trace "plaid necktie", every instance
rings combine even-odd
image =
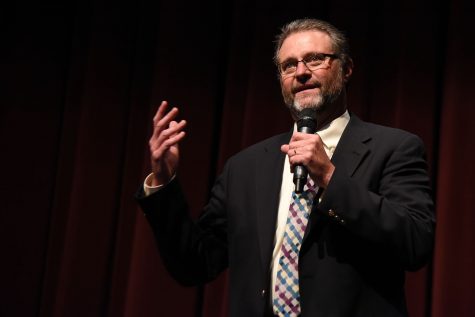
[[[281,248],[281,256],[279,260],[276,282],[274,288],[273,308],[275,313],[279,316],[289,317],[300,315],[300,297],[299,288],[298,261],[300,248],[316,193],[313,180],[309,177],[302,193],[298,194],[292,192],[292,199],[289,210],[284,237]]]

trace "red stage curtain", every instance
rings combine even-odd
[[[122,2],[74,1],[63,4],[48,2],[20,6],[13,2],[0,10],[1,51],[0,138],[2,175],[0,185],[2,204],[0,227],[0,249],[4,252],[0,265],[0,316],[184,316],[225,317],[227,308],[226,273],[210,284],[201,288],[184,288],[175,283],[165,271],[148,226],[132,197],[149,170],[147,144],[155,108],[163,98],[180,107],[180,117],[188,120],[187,135],[181,148],[182,160],[178,174],[196,218],[207,199],[210,187],[228,157],[247,146],[274,134],[290,130],[291,121],[282,101],[275,68],[272,61],[274,36],[283,24],[296,18],[315,17],[330,21],[346,31],[350,37],[355,65],[354,75],[349,88],[349,108],[363,119],[408,130],[420,136],[425,142],[437,206],[438,225],[433,263],[417,273],[408,274],[406,291],[409,308],[412,317],[471,316],[475,310],[475,241],[472,191],[474,187],[475,135],[471,122],[475,115],[472,89],[475,70],[472,18],[475,12],[473,2],[462,0],[357,2],[346,0],[293,3],[269,0],[198,3],[194,4],[166,1],[127,0]]]

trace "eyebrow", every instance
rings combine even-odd
[[[286,63],[292,61],[297,61],[303,59],[304,59],[310,55],[317,54],[319,53],[316,52],[309,52],[305,54],[304,54],[302,58],[300,59],[299,59],[295,57],[289,57],[285,59],[281,62],[278,64],[281,64]]]

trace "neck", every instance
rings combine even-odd
[[[347,110],[346,103],[346,93],[343,91],[337,99],[330,103],[325,104],[320,107],[316,110],[317,130],[319,130],[330,123],[335,119],[339,117]],[[295,122],[297,119],[297,115],[294,113],[291,114]]]
[[[326,105],[320,109],[322,110],[317,112],[317,130],[319,130],[323,127],[329,124],[334,120],[339,117],[347,110],[346,103],[346,98],[343,93],[337,100],[331,104]]]

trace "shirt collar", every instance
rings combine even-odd
[[[321,138],[326,148],[332,153],[333,153],[350,119],[350,116],[347,110],[342,115],[320,129],[317,133]]]
[[[341,116],[333,120],[333,121],[326,125],[316,132],[321,138],[327,152],[333,153],[350,119],[349,111],[345,111]],[[296,124],[294,124],[294,132],[297,129]]]

